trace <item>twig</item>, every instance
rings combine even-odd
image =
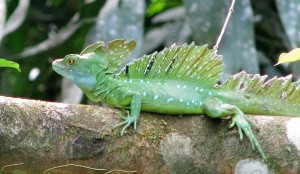
[[[104,174],[109,174],[113,172],[117,172],[130,173],[137,173],[137,171],[130,171],[122,170],[114,169]]]
[[[72,166],[83,168],[92,170],[97,171],[104,171],[107,169],[102,169],[94,168],[86,166],[79,165],[75,164],[65,164],[67,165],[62,165],[50,168],[44,171],[43,174],[45,174],[45,173],[55,169],[61,168],[65,167]]]
[[[102,169],[94,168],[86,166],[84,166],[76,164],[65,164],[67,165],[63,165],[50,168],[46,170],[45,170],[43,174],[45,174],[45,173],[55,169],[61,168],[69,166],[73,166],[87,169],[97,171],[104,171],[108,169]],[[114,172],[114,171],[126,173],[135,173],[138,171],[128,171],[116,169],[114,169],[104,174],[108,174]]]
[[[15,164],[11,164],[3,166],[0,170],[1,171],[5,168],[19,165],[23,165],[25,163],[17,163]]]
[[[232,0],[231,7],[230,5],[229,11],[227,15],[226,19],[224,23],[221,31],[216,42],[216,43],[213,48],[217,51],[216,52],[218,51],[218,47],[221,40],[223,36],[229,20],[231,15],[234,10],[233,10],[235,2],[235,0]]]

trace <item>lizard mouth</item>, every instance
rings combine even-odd
[[[88,72],[81,71],[71,66],[65,65],[61,58],[58,60],[53,61],[52,66],[53,70],[59,74],[75,82],[82,81],[82,79],[88,79],[92,78],[92,75]]]
[[[54,71],[61,75],[70,79],[72,79],[77,75],[82,75],[83,73],[77,70],[67,66],[63,64],[63,59],[57,59],[59,60],[54,60],[52,63],[52,67]]]

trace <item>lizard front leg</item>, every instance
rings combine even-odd
[[[141,96],[137,94],[134,94],[131,99],[130,109],[130,113],[127,112],[127,117],[122,117],[125,121],[113,127],[115,128],[120,126],[125,125],[122,130],[121,132],[121,136],[123,136],[127,128],[133,123],[134,125],[134,129],[136,132],[137,122],[140,114],[141,108]]]
[[[240,136],[240,140],[244,139],[243,138],[243,131],[251,143],[253,149],[257,148],[263,158],[266,158],[264,153],[259,143],[254,135],[252,131],[249,123],[256,125],[251,121],[249,120],[239,108],[233,105],[224,103],[220,100],[216,98],[209,98],[211,99],[207,99],[204,103],[204,110],[205,114],[206,114],[212,118],[226,118],[229,116],[231,116],[232,123],[230,124],[229,128],[232,128],[235,124],[238,128],[238,131]]]

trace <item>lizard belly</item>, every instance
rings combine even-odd
[[[112,91],[111,90],[112,94],[107,95],[106,102],[114,107],[129,109],[131,102],[131,97],[134,95],[139,95],[141,98],[141,111],[156,113],[167,114],[203,114],[203,104],[206,99],[214,96],[218,94],[211,90],[203,88],[199,86],[193,84],[189,85],[180,84],[180,82],[168,81],[165,83],[157,82],[153,82],[145,80],[144,83],[140,83],[134,80],[133,80],[126,83]]]
[[[203,114],[203,102],[204,98],[198,91],[194,91],[194,88],[180,86],[178,85],[157,85],[152,85],[149,87],[139,88],[138,92],[142,97],[142,102],[141,109],[142,111],[158,113],[165,114]]]
[[[158,103],[142,103],[141,110],[143,111],[156,113],[165,114],[202,114],[203,112],[202,106],[189,106],[185,104],[176,103],[176,104],[161,103],[157,102]]]

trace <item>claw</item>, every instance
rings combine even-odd
[[[252,122],[253,121],[248,121],[251,120],[247,118],[243,113],[240,113],[233,116],[232,117],[232,122],[230,126],[235,125],[238,127],[238,131],[240,136],[240,140],[244,139],[243,138],[243,131],[248,138],[251,144],[252,148],[253,149],[257,149],[265,160],[266,157],[258,141],[254,135],[251,129],[250,124],[257,125]]]
[[[251,120],[246,116],[245,117],[246,121],[248,122],[257,128],[258,128],[258,125]]]
[[[126,125],[125,125],[120,133],[121,137],[122,136],[125,134],[126,130],[130,125],[132,123],[128,122],[127,123]]]
[[[243,134],[241,129],[238,125],[238,130],[240,137],[240,141],[244,140],[243,139]]]
[[[229,126],[229,128],[233,128],[235,126],[235,122],[233,120],[232,122]]]
[[[244,115],[244,114],[237,106],[229,104],[224,103],[220,100],[216,98],[210,98],[205,101],[204,106],[204,112],[209,116],[213,118],[226,118],[231,115],[231,121],[232,119],[231,125],[230,123],[229,128],[231,128],[236,125],[237,126],[240,140],[242,141],[244,137],[243,132],[244,132],[246,136],[249,140],[253,149],[257,149],[260,153],[263,158],[265,159],[266,157],[258,141],[254,135],[251,129],[251,124],[257,127],[258,126]]]
[[[128,116],[127,117],[121,116],[119,116],[125,120],[125,121],[114,126],[113,129],[114,129],[121,126],[125,125],[120,133],[120,134],[122,137],[125,133],[127,128],[133,123],[134,125],[134,131],[136,131],[137,123],[137,118],[133,116],[130,116],[128,110],[127,112]]]

